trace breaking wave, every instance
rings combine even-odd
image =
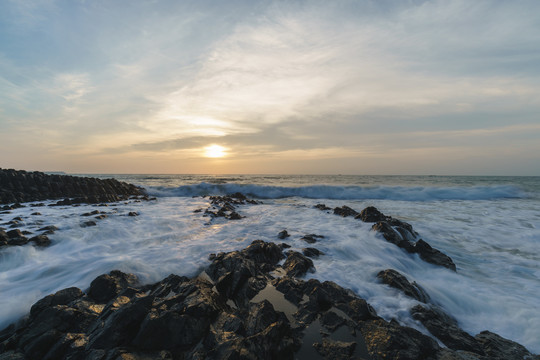
[[[269,186],[249,184],[237,184],[233,183],[217,184],[204,182],[197,184],[174,187],[151,187],[147,188],[150,195],[164,197],[186,197],[210,195],[223,195],[240,192],[249,196],[261,199],[276,199],[294,197],[317,199],[356,200],[371,199],[409,201],[463,200],[486,200],[510,198],[528,198],[527,194],[518,187],[510,185],[455,187],[430,187],[418,186],[414,187],[398,186],[343,186],[317,185],[293,187]]]

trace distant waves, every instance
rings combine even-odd
[[[226,184],[203,183],[173,187],[148,187],[148,191],[150,195],[165,197],[185,197],[209,195],[222,195],[241,192],[250,196],[262,199],[276,199],[294,197],[313,199],[360,200],[367,199],[409,201],[463,200],[486,200],[510,198],[528,198],[527,194],[517,186],[509,185],[478,186],[462,187],[438,187],[416,186],[412,187],[402,186],[346,186],[316,185],[293,187],[287,187],[263,185],[227,183]]]

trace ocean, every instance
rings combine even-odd
[[[333,281],[352,290],[371,304],[379,315],[426,332],[422,325],[411,318],[409,311],[417,302],[378,281],[376,276],[379,271],[391,268],[397,270],[423,287],[435,302],[456,318],[462,328],[474,335],[483,330],[489,330],[525,345],[531,352],[540,353],[540,204],[540,177],[414,176],[392,176],[190,175],[88,175],[103,178],[112,177],[142,186],[158,200],[115,204],[104,207],[90,205],[54,207],[29,205],[0,215],[0,227],[17,216],[22,218],[19,229],[34,232],[51,224],[60,229],[50,236],[53,245],[43,249],[30,246],[1,248],[0,254],[0,329],[27,313],[34,302],[48,294],[70,286],[86,289],[94,278],[113,269],[134,273],[145,283],[155,282],[170,274],[194,276],[209,264],[208,256],[212,253],[242,249],[256,239],[289,244],[294,251],[312,245],[326,254],[314,260],[316,270],[305,277]],[[457,265],[457,273],[432,265],[386,241],[370,229],[372,225],[349,217],[345,218],[313,208],[321,202],[332,208],[345,205],[359,211],[368,206],[375,206],[383,213],[410,223],[423,239],[452,258]],[[213,219],[195,210],[208,208],[210,201],[203,195],[223,195],[239,191],[263,203],[258,205],[239,205],[236,210],[243,218],[239,220]],[[82,223],[93,218],[81,215],[97,209],[109,216],[91,227],[81,227]],[[309,245],[299,239],[306,234],[324,235],[316,244]],[[292,235],[280,241],[276,234],[285,229]],[[137,217],[126,216],[133,211],[140,213]]]

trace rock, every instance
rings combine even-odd
[[[114,270],[107,274],[102,275],[93,280],[88,291],[88,296],[99,303],[106,303],[115,297],[123,290],[129,286],[133,286],[137,284],[138,280],[133,274],[126,274],[117,270]]]
[[[321,235],[311,234],[306,234],[308,235],[304,235],[300,240],[302,240],[310,244],[317,242],[317,239],[321,239],[325,237]]]
[[[368,207],[367,207],[360,212],[355,218],[358,219],[362,220],[364,222],[379,222],[384,221],[388,218],[383,214],[376,208],[372,206]]]
[[[313,207],[322,211],[332,210],[331,209],[331,208],[326,206],[325,204],[318,204]]]
[[[108,215],[104,214],[102,214],[94,217],[95,219],[100,220],[104,219],[108,217]]]
[[[130,195],[142,195],[144,190],[133,185],[118,181],[114,179],[100,179],[76,176],[58,175],[49,175],[39,172],[31,172],[9,169],[0,169],[0,204],[16,203],[8,207],[11,209],[22,207],[21,202],[39,201],[49,199],[59,199],[64,198],[64,200],[58,202],[57,206],[68,205],[89,202],[108,202],[117,201]],[[33,206],[39,206],[44,204],[33,204]]]
[[[414,329],[401,326],[394,322],[387,323],[383,320],[373,320],[375,321],[363,322],[360,323],[361,332],[365,340],[369,354],[375,359],[431,359],[440,349],[436,341]]]
[[[288,230],[282,230],[282,231],[278,233],[278,238],[280,239],[284,239],[291,236],[289,234],[287,231]]]
[[[84,228],[87,227],[95,226],[98,224],[94,221],[88,221],[81,223],[81,225],[80,226]]]
[[[139,216],[139,213],[137,212],[130,212],[129,211],[128,216],[132,217]]]
[[[424,261],[456,271],[456,267],[451,258],[440,251],[431,247],[428,243],[421,239],[415,242],[414,241],[416,234],[409,224],[390,218],[390,221],[380,221],[372,226],[372,230],[379,232],[383,236],[385,240],[396,245],[401,248],[410,253],[418,253]]]
[[[30,214],[33,216],[37,216],[42,215],[42,214],[38,212],[34,212]]]
[[[242,215],[241,217],[237,212],[233,211],[226,217],[230,220],[238,220],[242,219]]]
[[[45,235],[38,235],[29,239],[29,242],[33,242],[36,246],[43,247],[49,246],[51,243],[50,239]]]
[[[100,214],[100,211],[99,210],[95,210],[90,212],[84,213],[80,216],[86,216],[86,217],[95,215]]]
[[[7,232],[7,234],[8,238],[12,239],[17,238],[24,237],[24,234],[18,229],[14,229]]]
[[[385,240],[398,246],[399,247],[404,249],[409,252],[413,252],[413,245],[410,241],[403,239],[400,233],[395,230],[388,222],[384,221],[380,221],[372,226],[372,230],[376,231],[382,234]]]
[[[323,255],[325,254],[321,251],[315,248],[311,247],[307,248],[303,248],[302,251],[303,255],[304,255],[311,258],[317,258],[321,255]]]
[[[11,230],[6,233],[2,231],[2,235],[0,235],[0,243],[6,244],[10,246],[21,246],[27,244],[29,240],[24,235],[19,229],[15,229]]]
[[[494,333],[488,331],[484,331],[474,337],[478,343],[479,343],[487,356],[492,359],[519,360],[526,358],[532,358],[533,356],[525,347],[513,341],[504,338]]]
[[[332,340],[327,338],[323,338],[322,342],[318,342],[313,344],[318,353],[325,359],[340,360],[350,359],[354,353],[357,344],[354,342],[345,342]]]
[[[481,345],[476,339],[461,329],[458,325],[457,321],[437,307],[433,306],[429,307],[425,307],[421,305],[417,305],[410,310],[413,318],[421,322],[429,331],[433,335],[439,339],[443,343],[451,349],[456,350],[462,350],[472,352],[481,355],[485,355]]]
[[[50,234],[54,233],[55,231],[59,230],[58,227],[57,227],[53,225],[49,225],[51,226],[46,226],[39,229],[38,230],[38,231],[43,232],[48,232]]]
[[[314,266],[312,260],[295,251],[289,251],[287,254],[287,258],[282,268],[286,271],[287,275],[295,277],[300,277],[304,275],[309,271],[314,271]]]
[[[511,360],[516,356],[528,356],[519,345],[490,333],[480,333],[475,341],[486,349],[486,356],[460,350],[441,349],[435,340],[413,329],[381,319],[364,299],[332,282],[312,279],[305,281],[286,275],[274,278],[269,272],[277,269],[283,256],[281,246],[257,240],[243,250],[214,255],[212,262],[201,275],[193,278],[171,275],[155,284],[139,285],[134,275],[115,271],[96,277],[85,295],[79,288],[68,288],[47,296],[34,304],[29,315],[0,332],[0,359],[63,359],[76,360],[89,359],[102,360],[125,359],[302,359],[299,354],[303,342],[326,359],[370,358],[375,359],[475,360],[502,359],[506,356]],[[311,261],[296,252],[288,252],[287,263]],[[315,329],[317,339],[313,340],[306,336],[309,329]]]
[[[456,266],[450,257],[436,249],[433,248],[427,243],[421,239],[416,242],[412,252],[418,253],[423,260],[430,263],[437,265],[443,266],[456,272]]]
[[[345,206],[334,208],[334,214],[344,217],[354,216],[352,217],[354,217],[358,215],[358,212],[353,209],[349,207],[344,205]]]
[[[403,292],[404,294],[421,302],[426,303],[429,301],[429,297],[425,290],[420,287],[416,282],[411,283],[401,274],[395,270],[391,269],[387,269],[378,273],[377,276],[384,283]]]

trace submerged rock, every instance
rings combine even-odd
[[[401,274],[395,270],[391,269],[387,269],[378,273],[377,276],[383,283],[388,285],[401,291],[406,295],[421,302],[426,303],[429,301],[429,296],[424,289],[423,289],[415,282],[411,283]]]

